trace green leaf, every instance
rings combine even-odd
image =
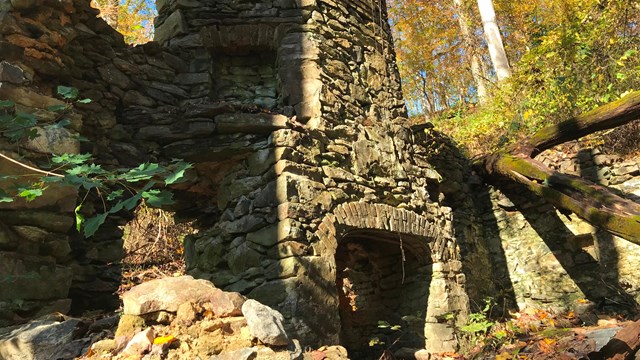
[[[102,174],[105,172],[100,165],[92,164],[81,164],[83,165],[78,165],[66,170],[66,173],[70,175],[86,176],[91,175]]]
[[[77,165],[82,164],[92,158],[92,154],[87,153],[83,154],[64,154],[52,157],[52,162],[58,164],[70,164]]]
[[[79,233],[85,220],[84,216],[80,213],[81,207],[82,209],[82,203],[75,208],[75,209],[76,229]]]
[[[13,202],[14,200],[9,194],[4,191],[5,190],[0,189],[0,203],[4,203]]]
[[[154,189],[143,192],[142,195],[148,205],[152,207],[159,208],[165,205],[169,205],[174,203],[172,197],[172,193],[155,189]]]
[[[84,228],[83,233],[86,238],[92,237],[99,228],[105,221],[109,213],[103,213],[90,218],[84,221]]]
[[[32,140],[38,138],[40,135],[37,129],[29,129],[29,130],[25,132],[24,136],[25,136],[30,140]]]
[[[386,321],[378,321],[378,328],[388,328],[392,325]]]
[[[142,193],[139,193],[126,200],[122,201],[122,206],[128,210],[131,210],[135,208],[142,197]],[[115,210],[112,208],[113,209],[114,213],[118,211],[120,210]]]
[[[25,199],[29,202],[34,200],[38,197],[42,196],[43,194],[43,189],[41,188],[20,188],[19,191],[18,196]]]
[[[381,341],[378,337],[372,337],[369,342],[369,346],[372,347],[376,345],[384,345],[385,343]]]
[[[58,86],[57,89],[57,93],[65,99],[67,99],[72,100],[77,98],[79,94],[79,90],[77,88],[64,86]]]
[[[162,171],[157,163],[144,163],[139,166],[123,174],[122,175],[122,180],[130,182],[135,182],[147,180],[158,174]]]
[[[55,105],[47,107],[47,109],[48,111],[57,112],[66,110],[69,107],[65,104],[61,104],[63,105]]]
[[[64,178],[56,176],[44,176],[38,179],[44,183],[58,183],[63,182]]]
[[[68,119],[63,119],[58,122],[54,124],[49,126],[49,128],[55,129],[62,128],[66,127],[71,124],[71,121]]]
[[[79,100],[76,102],[84,104],[88,104],[92,102],[92,100],[88,98],[83,99]]]
[[[135,208],[140,200],[142,199],[143,193],[147,191],[152,188],[156,183],[152,181],[147,183],[143,189],[130,198],[120,202],[113,207],[110,211],[111,214],[115,213],[119,211],[124,207],[128,210],[131,210]]]
[[[10,100],[0,100],[0,109],[5,108],[12,108],[15,106],[15,102],[14,102]]]
[[[113,201],[123,196],[124,190],[120,189],[121,190],[116,190],[109,193],[107,197],[107,201]]]
[[[166,177],[165,182],[166,185],[170,185],[184,180],[184,174],[187,169],[192,168],[192,164],[180,161],[181,162],[178,162],[174,165],[175,167],[170,175]]]
[[[28,134],[28,130],[32,127],[37,123],[37,119],[34,115],[26,113],[19,113],[14,117],[7,121],[3,121],[3,125],[5,129],[4,135],[8,137],[11,141],[17,141],[24,137],[24,136]],[[31,130],[28,135],[33,135]]]

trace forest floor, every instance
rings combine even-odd
[[[600,359],[596,353],[611,340],[618,331],[634,323],[622,317],[600,316],[593,325],[587,325],[572,312],[554,315],[542,310],[528,309],[512,315],[512,320],[494,323],[487,333],[466,334],[466,344],[459,353],[442,354],[435,359],[465,360],[478,359],[514,360],[519,359],[535,360],[550,359],[566,360],[591,359]]]
[[[601,358],[593,354],[608,343],[619,330],[633,324],[632,319],[622,315],[597,315],[592,304],[586,300],[579,300],[575,307],[578,313],[572,311],[556,314],[539,309],[529,308],[515,313],[511,313],[499,320],[490,319],[487,309],[483,312],[472,314],[468,325],[460,328],[461,349],[454,353],[432,354],[428,360],[534,360],[551,359],[568,360],[587,359],[592,360]],[[187,226],[175,224],[171,216],[164,213],[145,210],[144,216],[138,216],[137,221],[129,225],[129,241],[125,245],[125,256],[122,266],[122,280],[119,292],[119,296],[136,285],[155,279],[180,276],[185,274],[185,265],[183,253],[182,240],[178,234],[190,233]],[[402,359],[393,355],[395,349],[391,348],[382,355],[379,360]],[[325,359],[318,354],[318,360]]]
[[[589,314],[586,320],[583,314],[578,315],[572,311],[555,315],[543,310],[530,308],[519,312],[509,314],[509,318],[494,322],[482,316],[479,320],[470,324],[481,324],[476,327],[461,331],[462,345],[461,350],[455,353],[432,354],[430,360],[531,360],[554,359],[563,360],[596,359],[594,352],[600,349],[620,330],[634,323],[622,315],[612,316]],[[123,279],[120,294],[138,284],[158,278],[179,276],[184,274],[184,260],[176,259],[167,263],[149,266],[129,263],[123,270]],[[401,359],[392,355],[392,350],[379,358],[383,360]]]

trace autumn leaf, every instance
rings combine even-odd
[[[544,338],[544,339],[538,341],[538,348],[542,353],[549,354],[553,352],[556,344],[556,340],[548,338]]]
[[[165,336],[160,336],[155,338],[153,342],[154,345],[157,345],[170,344],[175,341],[176,341],[175,337],[172,335],[167,335]]]

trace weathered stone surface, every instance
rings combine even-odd
[[[25,82],[26,78],[25,78],[23,70],[19,67],[5,61],[1,61],[0,64],[0,82],[4,81],[18,85],[20,85]]]
[[[124,314],[120,317],[119,321],[115,336],[118,337],[122,336],[130,338],[145,328],[145,321],[142,317],[135,315]]]
[[[240,133],[263,134],[267,134],[278,129],[283,129],[287,127],[288,120],[286,116],[275,114],[264,114],[260,113],[256,114],[241,114],[230,114],[220,115],[216,117],[217,128],[219,133]]]
[[[5,301],[17,298],[23,300],[41,300],[53,298],[66,298],[71,285],[72,275],[71,269],[67,267],[56,265],[53,258],[42,258],[33,255],[29,256],[25,255],[17,256],[11,253],[4,252],[0,252],[0,274],[11,274],[11,276],[3,276],[0,280],[0,285],[4,289],[0,294],[0,301]]]
[[[246,319],[252,335],[264,343],[272,345],[288,345],[289,339],[283,327],[284,318],[280,313],[254,300],[249,299],[242,305],[242,312]]]
[[[40,127],[35,127],[37,134],[36,138],[27,140],[24,144],[25,148],[40,153],[49,154],[47,153],[64,154],[75,154],[79,153],[80,145],[77,135],[64,128]]]
[[[62,322],[58,322],[45,320],[35,321],[19,327],[0,329],[0,357],[7,360],[47,360],[55,358],[66,352],[81,322],[79,319],[72,319]],[[79,353],[74,356],[80,355]]]
[[[122,356],[140,356],[150,350],[154,340],[155,336],[155,332],[152,328],[148,328],[133,336],[133,337],[127,344],[125,348],[122,352]]]
[[[5,82],[0,82],[0,98],[7,100],[11,100],[18,104],[21,104],[29,107],[45,109],[52,106],[64,105],[64,102],[54,98],[42,95],[28,89],[11,85]]]
[[[155,28],[154,36],[154,40],[158,42],[165,42],[172,38],[182,34],[186,33],[188,26],[183,14],[179,9],[170,15],[161,25]]]
[[[156,279],[137,286],[122,295],[124,306],[124,314],[141,315],[160,311],[177,312],[180,305],[187,302],[198,304],[210,303],[216,316],[222,317],[238,315],[244,299],[239,293],[225,293],[206,280],[196,280],[189,276],[183,276],[174,278]]]
[[[214,355],[208,359],[210,360],[249,360],[253,359],[257,355],[258,349],[253,347],[251,348],[245,348],[223,353],[218,355]]]

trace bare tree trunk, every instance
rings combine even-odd
[[[481,103],[487,98],[487,93],[485,81],[483,77],[479,56],[477,54],[474,50],[472,36],[468,26],[469,17],[466,8],[463,3],[463,0],[454,0],[454,5],[457,10],[458,20],[461,32],[465,52],[470,62],[470,66],[473,78],[476,85],[478,101]]]
[[[560,209],[568,210],[588,222],[636,244],[640,244],[640,204],[623,198],[603,187],[577,177],[559,173],[548,168],[530,157],[544,150],[567,141],[578,139],[587,134],[616,127],[640,118],[640,92],[635,92],[622,99],[553,126],[543,129],[525,141],[505,150],[500,151],[484,157],[476,163],[484,173],[490,176],[505,178],[519,183]]]
[[[427,110],[429,115],[429,118],[432,118],[435,111],[435,107],[433,101],[430,90],[428,89],[426,77],[421,76],[422,84],[422,90],[423,96],[428,108]]]
[[[477,2],[484,28],[484,34],[489,50],[491,58],[498,80],[501,81],[507,78],[511,75],[511,71],[505,51],[496,18],[495,11],[492,0],[477,0]]]
[[[109,25],[115,29],[117,29],[118,25],[118,15],[119,9],[120,3],[119,5],[119,0],[108,0],[106,8],[104,10],[104,19]]]

